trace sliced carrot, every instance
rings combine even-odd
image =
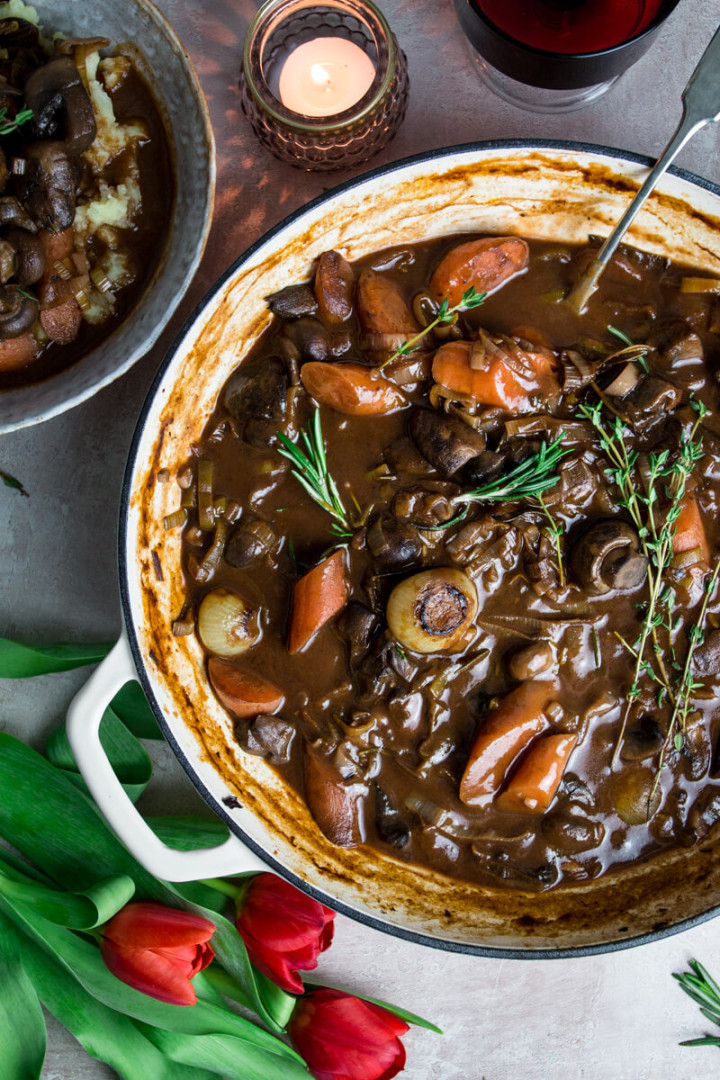
[[[247,718],[266,713],[272,713],[281,707],[284,701],[284,695],[280,689],[262,677],[237,666],[228,660],[213,657],[208,660],[208,673],[212,687],[222,704],[238,718]]]
[[[61,260],[72,254],[75,243],[74,229],[70,227],[56,233],[46,229],[39,230],[38,236],[47,261],[47,267],[46,274],[51,274],[54,262]]]
[[[331,843],[345,847],[355,847],[361,840],[359,814],[359,804],[360,790],[359,785],[346,785],[337,768],[326,758],[308,749],[305,754],[304,765],[305,797],[309,809],[318,826]]]
[[[704,525],[697,501],[692,496],[687,496],[682,500],[680,513],[676,521],[672,544],[674,555],[695,550],[698,551],[698,561],[709,561],[709,545]]]
[[[354,277],[352,269],[347,261],[339,252],[332,250],[321,253],[316,270],[314,288],[320,317],[328,324],[332,325],[344,322],[352,312],[352,296]]]
[[[0,371],[8,372],[22,369],[33,361],[37,357],[38,351],[37,341],[31,332],[14,338],[6,339],[0,339]]]
[[[294,588],[292,614],[288,648],[291,654],[296,653],[306,645],[330,619],[345,606],[348,596],[348,588],[345,552],[339,549],[299,579]]]
[[[301,369],[301,380],[305,388],[318,402],[328,405],[345,415],[376,415],[390,413],[407,405],[407,400],[397,387],[375,369],[356,364],[330,363],[312,361],[304,364]]]
[[[445,255],[433,273],[430,283],[431,291],[441,299],[447,299],[451,306],[458,305],[467,289],[474,285],[477,292],[490,293],[527,268],[529,260],[529,247],[525,241],[516,237],[487,237],[457,245]]]
[[[453,341],[445,344],[436,351],[433,361],[433,377],[436,382],[452,391],[473,397],[483,404],[500,407],[510,412],[527,412],[536,408],[536,398],[548,399],[558,394],[559,386],[549,352],[521,350],[522,364],[511,364],[511,357],[506,361],[498,357],[488,357],[482,368],[471,368],[473,342]]]
[[[366,333],[385,334],[400,333],[410,335],[419,332],[420,327],[409,308],[404,295],[399,286],[383,275],[373,270],[368,269],[361,272],[357,286],[357,300],[358,312],[362,328]]]
[[[506,695],[497,707],[482,724],[473,743],[460,785],[460,799],[467,805],[480,806],[487,805],[501,786],[508,772],[520,754],[534,737],[542,733],[550,724],[543,713],[553,694],[553,683],[546,681],[527,681]]]
[[[540,739],[528,750],[510,779],[506,788],[496,799],[494,805],[499,809],[510,812],[542,814],[548,809],[556,793],[571,753],[577,742],[577,734],[552,734]]]

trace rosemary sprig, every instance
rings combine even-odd
[[[558,577],[560,588],[563,588],[565,584],[565,579],[562,554],[562,538],[563,532],[561,524],[556,521],[543,499],[541,494],[537,494],[536,498],[548,523],[548,531],[555,548],[557,561]]]
[[[558,462],[572,450],[562,447],[563,433],[551,443],[543,443],[539,451],[529,457],[509,473],[475,489],[455,495],[450,501],[454,506],[477,501],[491,502],[540,496],[555,485],[560,479],[555,470]]]
[[[20,111],[13,120],[5,122],[5,118],[7,114],[7,108],[4,107],[0,109],[0,136],[10,134],[32,118],[34,114],[32,109],[25,109]]]
[[[314,501],[335,519],[329,530],[342,539],[350,539],[353,534],[352,523],[342,502],[335,482],[329,471],[321,425],[319,408],[315,410],[307,430],[300,431],[300,439],[298,443],[294,443],[282,433],[278,431],[277,436],[282,445],[279,452],[293,464],[292,474]]]
[[[437,326],[453,322],[456,313],[478,307],[483,303],[486,297],[486,293],[478,293],[474,286],[470,286],[463,294],[459,303],[451,307],[447,298],[441,302],[436,317],[415,336],[401,344],[390,357],[379,366],[378,371],[382,369],[392,362],[402,357],[407,356],[416,351],[422,339]]]
[[[560,447],[564,436],[562,433],[553,443],[543,443],[539,451],[528,458],[509,473],[480,487],[453,496],[449,501],[451,505],[459,505],[464,508],[449,520],[432,526],[416,525],[421,530],[435,531],[446,529],[459,523],[466,517],[472,502],[498,502],[511,499],[538,498],[557,483],[560,478],[554,471],[557,464],[562,457],[571,452],[570,448]]]
[[[720,1026],[720,987],[703,966],[696,959],[691,959],[689,963],[690,971],[681,974],[673,973],[673,977],[677,980],[685,993],[701,1007],[702,1014],[713,1023]],[[720,1046],[720,1036],[707,1035],[701,1038],[683,1041],[679,1045],[688,1046],[694,1046],[707,1045]]]

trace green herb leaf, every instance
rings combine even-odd
[[[563,437],[562,433],[554,442],[542,444],[541,449],[505,475],[480,487],[453,497],[450,503],[457,505],[478,501],[485,502],[494,502],[539,496],[554,486],[559,480],[559,476],[554,471],[559,461],[570,452],[572,448],[562,448]]]
[[[307,429],[301,431],[299,443],[294,443],[278,430],[277,436],[281,444],[279,452],[294,465],[292,474],[314,501],[333,517],[340,528],[335,529],[336,534],[346,539],[352,538],[353,529],[348,513],[343,505],[336,484],[329,471],[326,456],[319,409],[315,409],[312,419]],[[301,442],[306,452],[301,448]]]
[[[7,114],[7,108],[0,108],[0,136],[9,135],[31,119],[34,115],[33,110],[28,108],[20,111],[13,120],[4,121]]]
[[[452,322],[459,312],[476,308],[486,300],[486,293],[478,293],[474,286],[470,286],[464,293],[459,303],[451,307],[447,298],[443,299],[433,320],[411,339],[402,343],[388,359],[378,366],[379,371],[399,358],[407,356],[417,350],[422,339],[437,326]]]
[[[26,490],[21,482],[11,475],[1,470],[0,471],[0,479],[5,486],[19,491],[22,496],[29,497],[29,494]]]
[[[5,638],[0,638],[0,678],[23,678],[70,670],[86,665],[97,663],[107,655],[115,643],[61,643],[42,645],[24,644]]]
[[[45,1055],[46,1041],[46,1028],[36,990],[23,964],[22,936],[18,934],[12,924],[0,914],[0,1056],[3,1080],[39,1080]]]

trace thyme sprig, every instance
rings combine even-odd
[[[688,647],[684,664],[680,668],[681,673],[675,702],[666,739],[660,753],[659,768],[661,768],[669,746],[673,745],[676,750],[681,750],[684,742],[688,718],[692,705],[693,695],[703,687],[703,683],[695,680],[692,674],[692,663],[696,649],[703,643],[708,606],[714,592],[720,572],[720,561],[715,566],[712,574],[704,583],[704,591],[703,600],[697,618],[688,631]]]
[[[675,595],[664,579],[673,555],[673,540],[689,476],[703,455],[702,438],[696,435],[707,410],[703,403],[690,399],[697,417],[689,434],[683,432],[679,452],[673,461],[668,449],[648,456],[644,493],[636,482],[636,470],[639,454],[627,446],[625,425],[619,417],[607,425],[603,421],[601,404],[581,406],[580,413],[593,424],[604,452],[610,464],[607,474],[620,491],[619,504],[628,511],[637,531],[642,551],[648,561],[648,598],[639,635],[632,645],[619,638],[636,660],[632,683],[628,691],[620,731],[613,758],[613,765],[617,761],[633,702],[640,696],[641,676],[645,675],[657,682],[667,695],[673,708],[672,737],[687,715],[689,704],[683,705],[684,698],[692,692],[683,678],[673,681],[665,663],[658,631],[662,628],[669,629],[670,641],[675,626],[670,619]],[[658,515],[660,494],[663,490],[669,502],[666,512]],[[650,638],[653,646],[651,656],[647,655]],[[665,759],[661,753],[660,767]]]
[[[277,435],[281,445],[279,452],[293,464],[292,474],[315,502],[335,519],[329,529],[336,536],[345,540],[352,537],[354,531],[350,517],[342,502],[336,483],[329,471],[321,425],[319,408],[315,410],[307,429],[301,429],[299,443],[294,443],[286,436],[278,430]]]
[[[410,355],[417,350],[422,339],[437,326],[454,322],[455,314],[462,311],[472,309],[481,305],[486,298],[486,292],[478,293],[474,286],[470,286],[463,294],[458,304],[450,306],[447,298],[443,299],[433,320],[418,333],[410,339],[402,343],[389,358],[380,365],[378,371],[382,369],[397,359]]]
[[[673,977],[677,980],[685,993],[701,1007],[702,1014],[713,1023],[720,1026],[720,987],[705,968],[696,959],[691,959],[689,963],[690,971],[681,974],[673,973]],[[698,1046],[705,1045],[720,1046],[720,1036],[707,1035],[697,1039],[683,1041],[679,1045],[688,1046]]]
[[[21,110],[12,120],[4,121],[7,114],[7,108],[3,106],[0,110],[0,136],[11,134],[13,132],[32,118],[34,114],[32,109],[27,109]]]

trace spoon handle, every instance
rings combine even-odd
[[[598,254],[577,282],[568,297],[568,304],[579,313],[583,311],[588,299],[596,291],[598,280],[625,234],[658,181],[687,142],[705,125],[720,119],[720,27],[716,32],[700,60],[682,94],[683,112],[681,121],[661,156],[634,197],[618,224],[599,250]]]

